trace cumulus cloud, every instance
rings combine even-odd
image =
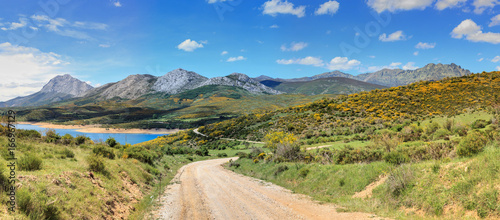
[[[415,48],[420,49],[431,49],[435,48],[436,44],[437,43],[427,43],[419,42],[415,47]]]
[[[361,64],[361,62],[357,60],[354,59],[350,60],[346,57],[335,57],[327,64],[327,68],[331,70],[348,70],[352,69],[357,66]]]
[[[370,66],[367,68],[360,68],[360,71],[363,72],[375,72],[384,69],[398,69],[403,64],[399,62],[392,62],[391,64],[382,66]]]
[[[401,68],[404,70],[414,70],[420,67],[415,66],[415,62],[409,62]]]
[[[474,0],[473,3],[474,8],[475,6],[474,13],[478,14],[482,14],[486,9],[495,7],[496,5],[500,4],[500,1],[496,0]]]
[[[279,28],[279,26],[275,24],[273,25],[271,25],[270,28],[274,29]]]
[[[224,55],[228,54],[228,51],[225,51],[221,52],[221,55]]]
[[[279,64],[288,65],[292,64],[309,65],[315,66],[318,67],[324,66],[324,63],[322,59],[317,57],[308,56],[308,57],[296,59],[291,59],[285,60],[287,59],[282,59],[275,61]]]
[[[490,21],[489,27],[491,27],[495,26],[500,25],[500,14],[498,15],[494,16],[496,17],[491,18],[491,23]]]
[[[498,71],[500,71],[500,66],[497,66],[496,69]]]
[[[72,22],[62,18],[51,18],[46,15],[33,15],[30,17],[34,23],[36,27],[29,27],[37,31],[40,28],[45,28],[48,32],[53,32],[59,35],[64,36],[70,37],[83,40],[91,40],[94,39],[86,33],[76,29],[99,30],[106,30],[108,27],[108,25],[102,23],[88,22],[84,22],[80,21]]]
[[[443,10],[449,8],[461,7],[463,5],[468,1],[466,0],[438,0],[435,6],[438,10]]]
[[[488,32],[486,33],[482,32],[482,28],[473,21],[469,19],[462,21],[458,26],[454,28],[451,34],[453,38],[460,39],[464,38],[470,41],[475,42],[485,42],[489,43],[496,44],[500,43],[500,33],[496,33]]]
[[[372,8],[379,13],[380,13],[387,10],[388,11],[392,12],[400,10],[424,9],[429,6],[435,1],[433,0],[417,0],[419,1],[413,0],[368,0],[367,2],[368,6]]]
[[[282,45],[281,48],[282,51],[299,51],[303,49],[308,46],[308,44],[304,42],[292,42],[290,46],[290,47],[285,46],[287,45]]]
[[[16,46],[6,42],[0,44],[0,66],[2,66],[2,72],[9,75],[8,77],[4,77],[0,83],[0,100],[5,101],[20,96],[25,96],[39,91],[49,80],[57,75],[65,73],[61,70],[64,65],[70,64],[57,54],[50,52],[43,52],[35,48],[30,47]]]
[[[242,56],[237,56],[239,57],[231,57],[227,59],[227,62],[232,62],[246,60],[246,58]]]
[[[204,48],[203,43],[199,43],[193,40],[189,39],[187,39],[178,45],[177,47],[179,50],[183,50],[187,52],[191,52],[199,48]]]
[[[279,14],[289,14],[294,15],[300,18],[305,16],[305,10],[306,6],[299,6],[295,7],[293,3],[291,3],[286,0],[285,1],[279,0],[271,0],[266,2],[262,5],[263,9],[263,14],[271,15],[272,16],[276,16]]]
[[[384,33],[379,36],[379,40],[383,42],[390,42],[397,41],[406,40],[406,35],[400,30],[401,31],[397,31],[387,36],[387,35],[388,34]]]
[[[419,55],[419,51],[415,51],[413,54],[414,56],[418,56]]]
[[[320,6],[315,12],[316,15],[323,15],[328,14],[333,15],[338,11],[339,7],[339,2],[335,1],[329,1],[320,5]]]
[[[109,48],[111,46],[108,44],[99,44],[99,47],[105,48]]]
[[[500,61],[500,56],[495,56],[497,57],[494,57],[491,61],[495,63]]]

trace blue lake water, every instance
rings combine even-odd
[[[164,136],[161,134],[140,134],[118,133],[88,133],[80,132],[74,129],[53,129],[57,133],[62,136],[66,134],[70,134],[74,137],[81,135],[88,137],[95,142],[98,141],[104,141],[111,137],[115,138],[116,141],[123,145],[127,143],[131,144],[135,144],[147,141],[152,140],[160,136]],[[22,124],[17,124],[16,129],[36,130],[43,134],[47,129],[36,125]]]

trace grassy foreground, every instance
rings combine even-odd
[[[367,164],[325,165],[315,163],[311,164],[291,162],[284,163],[264,162],[255,163],[250,159],[240,159],[235,162],[240,165],[229,167],[233,171],[277,184],[298,193],[309,195],[317,200],[337,204],[343,207],[345,211],[353,211],[372,212],[379,215],[401,219],[477,219],[481,218],[492,219],[500,219],[500,149],[497,142],[486,147],[485,151],[473,157],[425,161],[411,164],[396,165],[381,161]],[[389,176],[388,180],[374,189],[372,198],[353,198],[354,193],[364,190],[366,186],[378,179],[380,175]]]

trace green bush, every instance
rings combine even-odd
[[[471,126],[472,129],[480,129],[484,128],[488,125],[491,124],[491,121],[487,121],[483,119],[479,119],[475,121],[474,121]]]
[[[116,140],[112,137],[108,138],[105,142],[107,144],[109,145],[107,146],[114,148],[117,144]]]
[[[73,137],[69,134],[64,134],[66,135],[62,136],[61,140],[62,144],[68,145],[72,143],[73,141]]]
[[[61,151],[61,154],[68,158],[74,158],[75,155],[74,152],[69,149],[65,148],[67,149],[63,149],[65,150]]]
[[[433,138],[435,140],[437,140],[442,139],[448,136],[451,133],[446,129],[441,129],[443,128],[439,129],[435,132],[434,131]]]
[[[486,137],[480,132],[476,131],[471,131],[467,136],[461,140],[459,144],[456,148],[457,155],[464,157],[469,156],[475,155],[483,150],[488,141]]]
[[[386,153],[383,158],[388,163],[389,163],[397,165],[404,163],[409,162],[409,160],[408,156],[396,151],[391,151],[393,152]]]
[[[86,159],[90,171],[105,173],[105,166],[103,158],[97,155],[93,154],[90,154]]]
[[[427,125],[425,129],[425,133],[428,135],[430,135],[437,131],[440,127],[438,123],[434,122],[431,122],[431,123]]]
[[[415,176],[414,172],[410,166],[411,165],[402,165],[393,171],[389,176],[385,183],[386,185],[386,189],[389,194],[397,197],[398,196],[402,194],[406,189],[408,189],[413,186],[413,181]]]
[[[244,152],[238,152],[237,151],[236,156],[242,158],[247,158],[248,156],[248,154]]]
[[[218,153],[217,156],[218,157],[222,158],[220,157],[225,157],[229,156],[225,153]]]
[[[20,129],[16,131],[17,135],[18,138],[23,139],[23,138],[30,139],[37,139],[41,138],[41,134],[37,131],[35,130],[26,130]]]
[[[59,142],[57,141],[61,139],[61,137],[60,135],[56,133],[54,129],[48,129],[45,133],[45,138],[44,136],[45,142],[50,143],[54,143]]]
[[[240,167],[240,163],[235,161],[230,160],[229,163],[229,167],[233,167],[237,168]]]
[[[146,164],[146,171],[151,174],[155,176],[158,176],[160,173],[160,171],[154,167],[148,164]]]
[[[42,168],[42,164],[43,162],[41,158],[34,154],[28,154],[23,156],[18,160],[19,170],[30,171],[40,170]]]
[[[94,154],[105,157],[110,159],[114,159],[115,157],[114,151],[113,150],[101,145],[97,145],[99,146],[94,147],[93,152]]]
[[[299,170],[299,176],[302,177],[306,177],[310,171],[308,168],[305,167]]]
[[[275,177],[276,176],[281,173],[289,169],[288,166],[284,165],[279,165],[274,173]]]
[[[85,142],[88,138],[84,136],[77,136],[75,139],[75,143],[78,145],[80,145],[84,143],[85,143]]]

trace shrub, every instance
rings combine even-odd
[[[85,143],[85,142],[88,138],[84,136],[80,136],[82,135],[78,136],[75,138],[75,142],[77,145],[81,145],[81,144]]]
[[[54,129],[48,129],[45,133],[45,138],[44,136],[45,142],[50,143],[56,143],[59,139],[60,141],[61,137],[60,135],[56,133]]]
[[[479,119],[475,121],[471,124],[471,128],[474,129],[480,129],[484,128],[492,122],[487,121],[483,119]]]
[[[296,161],[300,159],[301,159],[302,155],[300,153],[300,147],[296,145],[284,144],[278,144],[274,156],[276,157],[280,157],[286,160],[287,161]]]
[[[403,140],[395,134],[388,133],[384,133],[375,137],[373,140],[376,146],[385,148],[386,151],[389,152],[393,149],[395,149]]]
[[[115,154],[114,154],[113,150],[101,145],[99,145],[93,148],[93,153],[97,155],[105,157],[110,159],[114,159],[115,158]]]
[[[229,163],[229,167],[233,167],[237,168],[241,166],[240,165],[239,162],[234,161],[230,160]]]
[[[306,177],[310,171],[308,168],[305,167],[299,170],[299,176],[302,177]]]
[[[393,152],[386,153],[383,158],[388,163],[389,163],[397,165],[404,163],[409,162],[409,160],[408,156],[396,151],[391,151]]]
[[[449,134],[449,130],[445,129],[439,129],[434,133],[433,137],[435,141],[436,140],[443,139],[443,138],[448,136]]]
[[[62,143],[63,144],[68,145],[72,143],[73,141],[73,137],[69,134],[65,134],[64,137],[63,135],[61,139]]]
[[[65,157],[70,158],[74,158],[75,154],[74,155],[73,151],[70,150],[66,148],[67,149],[65,149],[62,151],[61,152]]]
[[[274,173],[275,177],[276,176],[281,173],[289,169],[288,166],[284,165],[279,165]]]
[[[466,137],[462,139],[456,149],[457,155],[464,157],[474,155],[484,150],[484,146],[487,144],[488,140],[481,132],[475,131],[469,133]]]
[[[112,137],[108,138],[105,142],[107,144],[109,145],[107,146],[114,148],[117,144],[116,140]]]
[[[151,174],[155,176],[158,176],[160,173],[160,171],[154,167],[148,164],[146,164],[146,171]]]
[[[226,157],[229,156],[225,153],[219,153],[218,152],[217,157]]]
[[[39,170],[42,168],[42,164],[43,162],[41,158],[34,154],[28,154],[21,157],[18,162],[19,168],[21,170],[28,171],[32,171]]]
[[[444,123],[443,121],[443,128],[451,132],[454,124],[454,121],[451,119],[446,119]]]
[[[105,172],[105,166],[103,158],[97,155],[93,154],[91,154],[86,158],[87,164],[88,162],[89,170],[91,171],[103,173]]]
[[[16,131],[17,133],[17,137],[22,138],[33,139],[37,139],[41,138],[41,135],[38,131],[34,130],[24,130],[20,129]]]
[[[16,195],[17,202],[17,206],[19,209],[21,211],[27,214],[29,214],[33,207],[31,193],[27,190],[23,188],[19,190],[18,191]]]
[[[439,124],[436,122],[432,122],[428,124],[425,129],[425,132],[427,135],[431,135],[432,134],[440,128]]]
[[[410,165],[402,165],[391,173],[388,178],[386,182],[387,192],[394,196],[398,196],[402,193],[407,189],[413,186],[414,172],[411,168]]]

